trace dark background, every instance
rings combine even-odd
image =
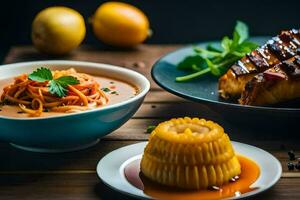
[[[139,0],[132,0],[130,1],[124,1],[132,4],[143,10],[149,18],[154,35],[145,43],[189,43],[200,42],[205,40],[218,39],[225,34],[231,34],[232,29],[237,19],[244,21],[249,25],[251,31],[251,35],[275,35],[282,29],[299,28],[300,16],[300,1],[294,0],[256,0],[248,1],[242,0],[238,1],[228,0]],[[62,5],[72,7],[81,13],[87,21],[88,17],[91,16],[98,6],[105,1],[97,0],[72,0],[64,1],[50,0],[9,0],[1,2],[0,15],[0,25],[1,29],[0,36],[0,62],[11,45],[18,45],[31,44],[30,34],[31,28],[31,23],[36,13],[46,7],[57,5]],[[95,39],[88,24],[87,25],[87,35],[84,44],[101,45],[99,41]]]

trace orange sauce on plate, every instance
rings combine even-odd
[[[241,173],[239,176],[239,178],[222,186],[218,187],[213,187],[212,189],[202,190],[186,190],[165,186],[161,185],[150,180],[143,175],[140,170],[140,159],[135,160],[128,164],[124,169],[124,173],[129,183],[130,183],[137,188],[142,190],[147,195],[157,199],[172,200],[180,200],[184,199],[189,200],[219,199],[233,197],[255,190],[256,188],[249,187],[256,181],[260,174],[260,170],[258,165],[253,161],[243,156],[237,155],[238,158],[241,165]]]

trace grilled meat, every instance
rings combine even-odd
[[[265,105],[278,103],[294,99],[300,97],[300,56],[297,55],[287,60],[282,62],[267,70],[257,75],[251,80],[247,83],[244,90],[241,95],[241,98],[239,99],[239,103],[245,105]]]
[[[220,95],[224,98],[239,98],[241,94],[245,87],[246,83],[252,79],[257,74],[275,66],[277,64],[294,56],[298,53],[300,46],[300,37],[299,30],[292,29],[288,31],[282,31],[279,36],[274,37],[265,44],[248,54],[242,58],[229,69],[219,80],[219,89]]]

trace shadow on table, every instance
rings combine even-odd
[[[100,182],[95,185],[94,190],[96,194],[99,198],[104,200],[108,199],[119,200],[135,200],[136,198],[126,195],[114,190],[106,185],[102,182]]]
[[[0,173],[4,174],[6,172],[10,173],[11,171],[15,172],[25,172],[29,171],[32,173],[39,174],[40,171],[47,173],[53,171],[63,171],[82,170],[94,171],[97,163],[102,157],[114,149],[121,147],[129,143],[125,141],[121,141],[115,142],[102,140],[95,146],[84,150],[66,153],[49,154],[45,153],[37,153],[20,150],[15,148],[11,146],[7,143],[0,143],[0,156],[1,160],[0,165]]]

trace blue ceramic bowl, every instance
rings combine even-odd
[[[39,118],[13,118],[0,115],[0,139],[8,142],[17,147],[27,150],[41,152],[62,152],[82,149],[97,143],[100,138],[110,133],[118,128],[131,118],[141,105],[145,96],[150,88],[150,83],[144,76],[134,71],[110,65],[96,63],[73,61],[39,61],[37,62],[28,62],[3,65],[0,68],[0,80],[13,77],[23,73],[30,73],[35,69],[42,66],[50,68],[51,70],[64,69],[72,67],[81,72],[96,75],[107,76],[131,83],[139,88],[139,93],[131,99],[118,103],[95,109],[78,113],[72,113],[60,116],[55,116]]]

